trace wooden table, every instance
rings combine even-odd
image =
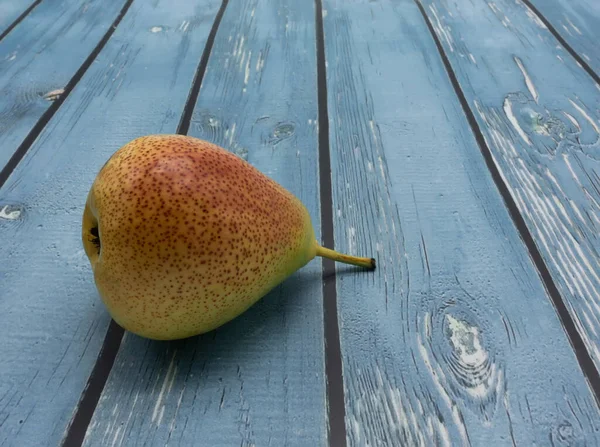
[[[600,3],[596,0],[277,0],[0,0],[0,445],[24,447],[46,445],[131,446],[444,446],[600,446]],[[140,135],[177,132],[209,140],[239,155],[296,194],[309,209],[320,241],[326,246],[378,260],[375,272],[314,260],[236,320],[209,334],[176,342],[154,342],[125,332],[112,321],[98,296],[79,235],[85,197],[98,170],[116,149]]]

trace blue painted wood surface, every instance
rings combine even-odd
[[[28,8],[35,4],[35,0],[24,1],[6,0],[0,0],[0,36],[6,32],[13,24],[17,20],[26,12]]]
[[[508,0],[496,0],[492,7],[483,3],[474,5],[468,0],[449,2],[428,0],[423,2],[428,15],[455,71],[459,82],[503,177],[543,257],[596,366],[600,368],[600,239],[599,235],[600,225],[600,87],[557,42],[555,38],[523,4]],[[486,29],[484,36],[476,31]]]
[[[600,412],[541,280],[490,175],[423,16],[414,0],[324,0],[329,126],[336,248],[345,252],[377,255],[378,270],[366,273],[339,264],[336,282],[343,364],[348,445],[597,445],[600,437]],[[136,1],[98,56],[93,53],[126,1],[43,0],[0,43],[0,170],[48,110],[58,109],[0,192],[0,445],[57,445],[64,437],[98,357],[110,319],[99,299],[80,241],[80,221],[86,194],[99,168],[120,145],[147,133],[173,133],[177,129],[220,3],[216,0]],[[523,215],[594,360],[600,368],[597,328],[600,322],[599,195],[600,89],[529,8],[519,1],[421,0],[425,13],[445,52],[510,192]],[[321,261],[315,260],[237,319],[210,334],[178,342],[152,342],[127,333],[87,431],[86,445],[328,445],[324,330]],[[212,51],[188,133],[230,149],[294,192],[307,205],[320,238],[316,27],[314,2],[230,0]],[[590,0],[529,0],[593,69],[598,67],[598,7]],[[32,3],[0,1],[0,34]],[[54,101],[91,53],[96,59],[63,103]]]
[[[79,0],[45,0],[20,22],[0,43],[0,170],[2,169],[26,137],[31,129],[62,93],[73,76],[95,48],[110,28],[124,5],[126,0],[91,0],[84,3]]]
[[[109,156],[122,145],[134,138],[149,133],[175,133],[206,41],[219,5],[217,1],[162,0],[154,2],[134,2],[127,14],[95,61],[46,127],[0,192],[0,210],[6,203],[14,205],[10,218],[0,218],[0,324],[2,331],[0,354],[0,444],[22,446],[57,445],[74,411],[100,350],[110,319],[97,294],[90,268],[81,244],[81,216],[87,193],[96,174]]]
[[[600,76],[600,3],[596,0],[528,0],[534,7],[551,25],[559,34],[590,66]]]
[[[178,343],[156,343],[127,334],[86,437],[86,445],[167,445],[193,445],[326,446],[327,426],[325,392],[321,261],[315,260],[265,297],[243,315],[214,332]],[[189,134],[215,143],[237,154],[290,190],[305,203],[312,217],[318,238],[320,213],[318,177],[317,106],[314,5],[310,2],[254,0],[230,0],[219,28],[193,116]]]
[[[412,0],[371,2],[324,0],[324,15],[336,250],[377,253],[378,269],[373,273],[356,274],[341,266],[338,270],[338,301],[345,388],[347,437],[349,445],[577,445],[599,443],[600,413],[543,285],[496,188],[450,82],[424,18]],[[500,47],[504,44],[487,23],[478,23],[481,31],[469,30],[462,38]],[[487,4],[476,7],[465,0],[465,10],[455,11],[452,29],[461,29],[460,21],[475,22]],[[457,58],[466,50],[463,41],[454,35],[452,57]],[[496,64],[497,76],[504,74],[504,65]],[[486,66],[479,53],[475,56],[479,66]],[[494,94],[496,86],[489,82],[486,89]],[[512,52],[504,48],[503,54],[509,59]],[[463,65],[471,63],[467,52]],[[524,34],[532,25],[521,26]]]

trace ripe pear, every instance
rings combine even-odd
[[[150,339],[167,340],[186,338],[213,330],[241,314],[277,285],[317,256],[374,269],[376,260],[344,255],[320,246],[316,239],[308,211],[298,199],[280,185],[237,156],[211,143],[191,137],[176,135],[149,135],[129,142],[114,153],[98,173],[87,196],[82,222],[82,241],[93,271],[94,279],[101,298],[115,322],[128,331]]]

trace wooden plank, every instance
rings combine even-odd
[[[0,0],[0,36],[6,33],[14,23],[16,21],[38,2],[37,0],[24,1],[4,0]]]
[[[93,0],[83,3],[79,0],[46,0],[39,5],[0,42],[0,171],[5,166],[32,129],[67,87],[70,81],[110,28],[125,4],[125,0]]]
[[[536,270],[495,185],[471,131],[422,15],[412,0],[370,2],[324,0],[324,19],[328,88],[328,103],[336,249],[345,251],[377,254],[378,270],[359,274],[338,267],[337,288],[345,389],[347,444],[351,445],[572,445],[599,442],[600,412]]]
[[[43,443],[58,446],[97,358],[110,319],[97,294],[88,262],[81,244],[81,217],[87,193],[97,172],[111,154],[128,141],[144,134],[175,132],[206,41],[219,5],[219,1],[160,0],[153,2],[134,2],[106,46],[32,146],[26,156],[0,191],[0,209],[4,209],[0,224],[0,333],[0,444],[25,446]],[[2,207],[11,204],[11,213]]]
[[[468,0],[461,0],[451,3],[426,0],[423,5],[445,50],[469,105],[493,156],[495,163],[539,250],[596,367],[600,368],[600,275],[600,152],[600,87],[557,42],[553,36],[523,4],[508,0],[498,0],[491,4],[479,3],[475,6]],[[486,30],[484,37],[475,33],[477,29]]]
[[[600,48],[598,44],[600,40],[600,3],[595,0],[529,0],[529,4],[533,6],[535,13],[541,14],[541,18],[551,26],[585,61],[596,73],[600,76]]]
[[[127,334],[87,435],[85,445],[196,445],[325,446],[327,429],[325,393],[321,262],[313,261],[235,320],[211,333],[177,343],[155,343]],[[193,136],[209,140],[234,152],[289,189],[308,206],[319,238],[319,209],[315,32],[314,2],[251,0],[230,0],[218,31],[189,132]]]

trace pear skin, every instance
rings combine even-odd
[[[237,156],[211,143],[191,137],[176,135],[150,135],[133,140],[114,153],[98,173],[88,194],[82,220],[82,239],[100,296],[113,319],[125,329],[143,337],[160,340],[181,339],[211,331],[240,315],[276,286],[317,256],[370,268],[376,267],[373,259],[348,256],[320,246],[316,240],[310,216],[306,208],[293,194]]]

